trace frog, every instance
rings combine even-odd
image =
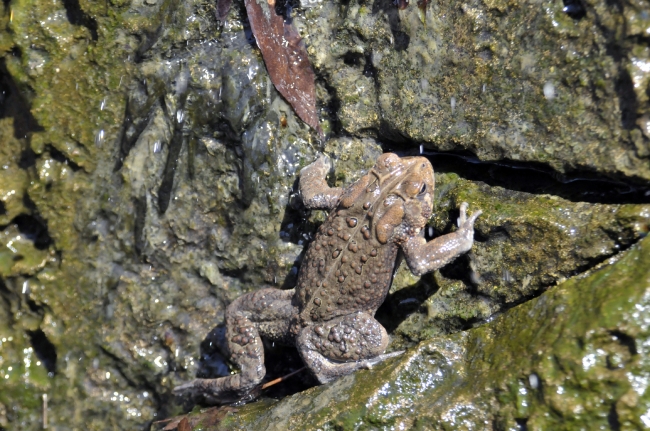
[[[474,239],[474,223],[482,213],[480,209],[467,217],[468,203],[461,203],[455,231],[427,241],[424,236],[424,228],[432,215],[435,180],[433,168],[429,160],[423,156],[402,157],[393,153],[383,153],[367,173],[347,187],[329,187],[326,178],[332,167],[331,159],[323,154],[299,172],[298,192],[306,209],[330,211],[327,218],[319,227],[305,253],[294,288],[286,290],[268,287],[240,296],[226,308],[224,341],[221,347],[226,357],[240,369],[239,373],[217,378],[199,378],[174,388],[175,395],[201,399],[206,404],[222,404],[244,399],[254,393],[265,376],[263,338],[271,342],[296,347],[307,368],[321,385],[361,369],[368,369],[385,360],[400,355],[403,351],[386,353],[390,338],[386,330],[373,316],[387,296],[397,263],[403,258],[413,274],[419,276],[441,268],[472,248]]]

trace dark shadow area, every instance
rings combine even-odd
[[[633,356],[638,354],[635,338],[618,330],[614,330],[609,333],[616,338],[619,343],[627,348],[631,355]]]
[[[619,417],[617,412],[615,403],[613,403],[610,407],[607,418],[608,419],[608,423],[612,431],[620,431],[621,427]]]
[[[23,139],[27,137],[30,132],[37,132],[43,130],[31,113],[27,102],[19,90],[15,82],[7,70],[5,59],[0,58],[0,118],[14,118],[14,136],[18,139]],[[15,55],[21,55],[18,51]]]
[[[515,421],[518,427],[518,430],[521,431],[528,431],[528,427],[527,424],[528,418],[516,418]]]
[[[169,145],[169,149],[161,183],[158,190],[158,208],[160,213],[164,214],[168,208],[172,197],[174,179],[178,164],[179,156],[183,145],[184,139],[180,124],[176,124],[174,130],[171,141]]]
[[[423,155],[431,161],[435,172],[442,173],[456,173],[461,177],[471,181],[482,182],[492,187],[497,186],[516,191],[534,194],[551,194],[573,202],[584,202],[606,204],[619,204],[650,203],[650,187],[605,177],[594,172],[574,172],[570,174],[561,174],[542,164],[531,162],[519,162],[506,160],[497,162],[482,161],[472,155],[465,153],[444,153],[428,151],[424,151]],[[411,149],[404,151],[393,149],[396,153],[402,156],[420,154],[417,149]]]
[[[364,58],[365,62],[364,64],[363,75],[374,80],[376,89],[379,87],[379,82],[377,78],[377,71],[372,62],[371,54],[367,52]]]
[[[583,19],[586,15],[586,8],[582,0],[563,0],[564,7],[563,12],[573,19],[578,20]]]
[[[382,324],[388,333],[392,333],[402,322],[415,312],[421,311],[424,301],[437,292],[439,288],[435,283],[431,274],[425,274],[417,284],[403,288],[392,294],[389,294],[377,311],[375,315],[376,320]]]
[[[133,206],[134,204],[134,247],[137,255],[142,257],[146,241],[144,230],[146,219],[147,206],[146,205],[146,197],[142,195],[142,197],[134,199]]]
[[[264,382],[268,382],[287,375],[300,369],[305,366],[296,348],[276,345],[265,341],[265,366],[267,371]],[[308,370],[304,370],[292,376],[285,380],[266,389],[262,393],[262,398],[268,398],[279,399],[305,390],[319,384]]]
[[[331,133],[325,138],[327,139],[334,136],[343,136],[344,133],[339,114],[341,107],[341,102],[339,97],[335,88],[329,84],[330,81],[328,77],[322,75],[316,70],[317,77],[316,78],[316,82],[322,84],[330,98],[328,99],[326,107],[322,110],[326,113],[330,123],[330,127]]]
[[[147,126],[159,103],[164,104],[163,96],[165,89],[162,81],[157,80],[152,83],[134,81],[128,91],[129,93],[125,106],[124,115],[120,132],[119,145],[119,153],[114,170],[116,172],[120,170],[123,165],[124,160],[128,155]]]
[[[343,57],[344,64],[348,65],[349,66],[359,66],[363,64],[364,56],[362,53],[353,52],[349,51]]]
[[[98,39],[98,31],[97,33],[98,26],[96,20],[83,11],[79,3],[79,0],[62,0],[64,6],[66,10],[66,14],[69,22],[74,25],[78,26],[82,26],[88,29],[91,34],[92,40],[95,41]]]
[[[169,149],[161,183],[158,190],[158,207],[160,214],[164,214],[168,207],[172,198],[174,179],[178,165],[180,153],[184,142],[186,138],[183,128],[184,120],[183,116],[177,113],[185,111],[188,92],[179,95],[179,101],[176,113],[172,113],[168,112],[166,104],[161,95],[161,106],[165,115],[170,123],[174,125],[172,137],[169,143]]]
[[[53,159],[59,162],[68,166],[75,172],[79,171],[81,168],[76,163],[71,160],[62,152],[51,145],[47,145],[46,150],[50,155]]]
[[[292,20],[291,16],[294,8],[300,8],[300,0],[282,0],[280,1],[276,1],[275,6],[275,10],[276,14],[283,17],[286,24],[292,24]]]
[[[18,166],[22,169],[27,169],[35,165],[36,160],[37,156],[31,148],[32,147],[28,147],[22,151],[19,159]]]
[[[51,378],[56,374],[56,367],[57,357],[56,348],[46,336],[42,330],[38,329],[34,331],[27,331],[31,344],[38,359],[40,359]]]
[[[200,356],[196,378],[211,379],[230,375],[230,368],[225,357],[226,352],[225,325],[221,323],[211,331],[202,342],[200,346]],[[296,349],[292,347],[282,346],[264,340],[264,349],[266,373],[263,383],[283,377],[302,368],[304,364]],[[291,395],[318,384],[316,380],[306,369],[262,391],[260,397],[277,399]]]
[[[160,38],[164,32],[164,28],[161,22],[155,29],[149,30],[145,30],[142,34],[138,35],[140,42],[138,47],[134,55],[134,62],[138,63],[142,62],[145,58],[145,54],[153,47]]]
[[[403,51],[408,48],[410,41],[410,36],[402,30],[401,22],[399,16],[399,10],[392,0],[375,0],[372,6],[372,15],[379,13],[377,12],[382,12],[386,14],[391,32],[393,37],[393,45],[396,51]]]
[[[594,21],[596,25],[605,39],[605,46],[607,55],[611,57],[616,63],[618,74],[615,79],[615,88],[618,98],[619,108],[621,112],[621,124],[624,129],[631,130],[635,128],[639,103],[634,88],[634,84],[628,71],[625,65],[628,60],[629,45],[624,41],[626,40],[619,35],[627,32],[625,20],[622,24],[622,28],[613,29],[604,24],[600,16],[594,12]],[[624,8],[621,0],[607,0],[606,3],[611,8],[622,14]]]
[[[250,44],[253,48],[258,49],[257,43],[254,35],[251,28],[250,23],[245,13],[242,20],[242,23],[246,39],[248,44]]]
[[[20,233],[30,240],[34,242],[34,245],[37,249],[42,250],[48,249],[53,243],[53,241],[49,234],[46,222],[38,214],[34,215],[22,214],[14,218],[12,222],[16,224]]]
[[[630,75],[626,68],[622,66],[619,69],[619,75],[616,81],[615,88],[618,95],[619,105],[621,112],[621,120],[623,128],[630,130],[636,128],[637,113],[639,106],[636,94],[634,90],[634,84]]]

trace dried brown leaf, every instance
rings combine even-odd
[[[275,0],[245,0],[248,17],[252,31],[263,56],[265,64],[271,79],[276,88],[290,104],[301,119],[316,130],[322,137],[323,133],[319,125],[315,94],[315,75],[309,61],[305,46],[297,30],[290,24],[285,23],[283,17],[275,14]]]
[[[191,428],[188,420],[187,417],[184,417],[179,423],[177,429],[179,431],[191,431]]]
[[[180,422],[184,417],[181,417],[177,418],[172,418],[163,429],[162,431],[171,431],[179,429],[177,428]],[[162,423],[166,422],[165,421],[161,421],[159,422],[155,422],[155,424]]]

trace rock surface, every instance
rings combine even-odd
[[[650,333],[647,311],[650,304],[650,240],[646,239],[619,257],[610,260],[587,276],[576,277],[478,328],[425,341],[389,363],[342,378],[330,385],[316,387],[274,403],[263,405],[249,405],[228,414],[216,426],[200,428],[214,430],[248,429],[263,430],[309,429],[338,430],[369,429],[425,429],[448,430],[498,429],[515,430],[524,427],[531,430],[559,429],[646,429],[650,424],[650,399],[647,390],[649,380],[647,347]],[[204,414],[203,420],[208,421],[211,415]]]
[[[317,76],[317,100],[327,143],[301,122],[270,83],[261,55],[250,38],[243,2],[234,2],[223,24],[215,18],[215,4],[200,0],[111,0],[107,2],[11,0],[0,4],[0,430],[57,429],[147,429],[154,421],[182,412],[181,403],[170,396],[172,386],[192,378],[230,372],[210,347],[210,330],[223,320],[224,307],[237,296],[264,286],[292,287],[303,250],[325,214],[306,212],[295,195],[296,173],[323,150],[336,161],[332,183],[345,184],[359,177],[383,151],[430,154],[437,173],[436,212],[430,223],[433,235],[450,231],[461,200],[482,211],[473,252],[440,272],[418,279],[400,268],[388,300],[377,316],[395,337],[390,349],[411,347],[403,359],[276,402],[266,399],[224,416],[229,424],[275,423],[275,414],[286,420],[309,406],[315,412],[305,420],[324,426],[388,428],[401,422],[425,428],[439,420],[442,429],[461,429],[488,419],[502,429],[547,429],[568,420],[566,427],[640,429],[649,407],[643,347],[647,337],[647,239],[650,210],[650,133],[648,20],[643,3],[576,2],[566,13],[562,2],[429,2],[424,20],[416,4],[400,12],[389,1],[307,2],[293,10],[293,23],[302,34]],[[266,366],[276,376],[298,368],[294,351]],[[292,393],[314,384],[306,375],[287,382],[274,394]],[[443,152],[457,154],[461,164],[446,163]],[[587,306],[604,310],[591,320]],[[408,410],[422,411],[420,423]]]

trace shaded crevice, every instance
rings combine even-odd
[[[146,201],[146,196],[143,196],[134,200],[134,247],[137,255],[141,257],[145,247],[146,241],[144,230],[146,219],[147,208]]]
[[[457,153],[447,153],[424,151],[423,155],[430,160],[436,172],[443,173],[455,173],[467,180],[484,183],[492,187],[496,186],[511,190],[533,194],[551,194],[573,202],[583,202],[605,204],[619,204],[650,203],[650,185],[635,184],[629,181],[612,179],[596,173],[575,171],[570,174],[561,174],[540,163],[507,161],[492,162],[482,161],[472,155]],[[400,155],[418,155],[417,149],[407,151],[394,151]]]
[[[319,73],[316,70],[317,76],[317,81],[321,83],[330,97],[324,110],[325,111],[330,122],[330,126],[331,132],[329,136],[331,137],[335,136],[339,137],[345,135],[339,116],[339,114],[341,107],[341,102],[337,92],[336,88],[331,85],[329,77]]]
[[[15,82],[6,67],[5,59],[0,57],[0,118],[14,118],[14,137],[17,139],[23,139],[33,132],[38,132],[44,130],[38,123],[31,113],[28,103],[20,92]],[[14,55],[21,56],[18,50]]]
[[[515,418],[515,421],[518,427],[518,431],[528,431],[528,427],[527,424],[528,418]]]
[[[359,66],[363,63],[364,55],[361,53],[354,52],[348,51],[342,58],[345,64],[349,66]]]
[[[141,62],[145,59],[145,55],[155,44],[159,40],[163,33],[164,29],[163,22],[154,30],[144,31],[140,38],[140,43],[134,55],[134,61],[136,64]]]
[[[282,16],[287,24],[292,24],[292,20],[291,15],[294,9],[300,6],[300,0],[284,0],[282,1],[277,1],[275,4],[275,11],[278,16]]]
[[[31,199],[28,194],[25,193],[23,197],[23,205],[29,210],[30,214],[20,214],[11,221],[16,224],[20,233],[30,240],[33,241],[36,249],[43,250],[48,248],[55,243],[50,236],[46,220],[41,216],[36,205]]]
[[[612,431],[620,431],[621,427],[619,417],[617,412],[615,403],[613,403],[610,407],[607,418],[609,426]]]
[[[636,127],[637,113],[639,105],[634,88],[634,84],[628,71],[621,65],[619,65],[619,75],[615,84],[615,89],[619,97],[619,108],[621,111],[621,120],[623,128],[630,131]]]
[[[433,280],[431,274],[427,274],[422,277],[420,281],[414,285],[403,288],[393,293],[388,295],[376,312],[375,317],[389,333],[393,333],[403,321],[416,312],[426,313],[424,302],[440,289]]]
[[[157,103],[165,103],[160,101],[164,92],[164,86],[160,81],[153,82],[152,95],[147,96],[147,87],[146,83],[136,82],[135,87],[129,91],[129,95],[125,104],[124,115],[120,132],[119,145],[119,153],[114,170],[116,172],[122,168],[124,161],[135,145],[138,139],[148,125],[154,112],[157,107]]]
[[[638,354],[638,352],[635,339],[633,337],[618,330],[613,330],[609,332],[612,336],[616,338],[619,343],[627,348],[631,355],[634,356]]]
[[[40,359],[48,373],[52,378],[56,373],[56,369],[57,355],[55,346],[47,337],[41,329],[38,329],[34,331],[27,331],[31,344],[38,359]]]
[[[164,114],[173,125],[173,130],[171,139],[169,143],[169,148],[161,182],[158,191],[158,209],[160,214],[164,214],[168,208],[172,198],[174,181],[179,161],[179,157],[186,137],[183,129],[185,118],[183,114],[185,110],[188,92],[179,95],[179,100],[175,112],[169,112],[165,100],[161,97],[160,103]]]
[[[596,13],[594,18],[595,23],[605,39],[605,47],[607,55],[613,59],[616,64],[618,74],[615,79],[615,91],[618,96],[619,107],[621,114],[621,124],[624,129],[629,130],[636,128],[637,115],[639,104],[634,88],[634,84],[628,71],[624,64],[630,49],[623,44],[625,40],[623,35],[627,34],[627,24],[623,20],[622,26],[610,30]],[[608,6],[615,9],[622,14],[624,9],[623,4],[620,0],[607,0]]]
[[[393,46],[396,51],[403,51],[407,49],[410,43],[410,36],[402,30],[401,20],[400,20],[398,7],[394,4],[392,0],[375,0],[372,7],[372,14],[375,15],[381,11],[386,15],[393,38]]]
[[[19,232],[34,243],[35,248],[42,250],[48,249],[53,243],[53,241],[49,234],[46,222],[38,215],[20,214],[11,221],[17,226]]]
[[[168,208],[172,197],[174,179],[178,164],[178,162],[184,139],[180,124],[176,124],[171,141],[170,141],[168,154],[161,183],[158,190],[158,207],[161,214],[164,214]]]
[[[376,90],[379,89],[379,83],[377,70],[372,62],[372,58],[371,53],[366,53],[364,58],[365,60],[363,72],[362,71],[363,75],[374,80]]]
[[[97,33],[98,26],[96,20],[83,11],[78,0],[62,0],[63,4],[65,8],[68,21],[73,25],[78,26],[82,26],[88,29],[91,34],[92,40],[95,41],[98,39],[98,31]]]
[[[377,75],[377,71],[372,62],[371,56],[370,52],[365,54],[354,52],[349,51],[343,56],[343,60],[346,65],[354,67],[363,67],[362,74],[366,77],[373,79],[375,83],[375,87],[378,87]]]
[[[18,166],[22,169],[28,169],[31,167],[35,166],[36,162],[37,156],[31,148],[32,147],[28,147],[22,151],[18,162]]]
[[[563,0],[564,7],[563,12],[573,19],[578,20],[583,19],[586,15],[586,8],[582,0]]]
[[[53,159],[59,162],[68,166],[75,172],[79,171],[81,167],[71,160],[62,152],[51,145],[47,145],[46,150],[50,155]]]

